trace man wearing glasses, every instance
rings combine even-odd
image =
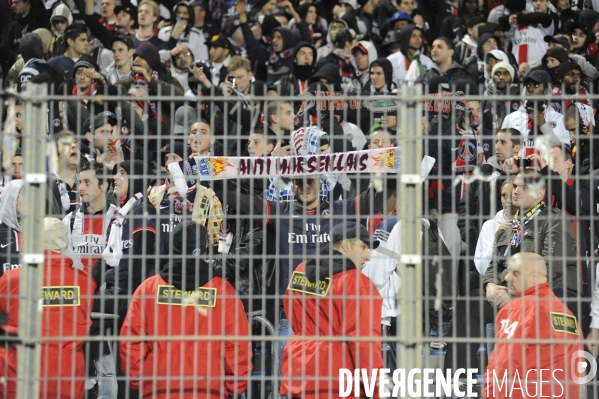
[[[547,100],[524,100],[523,105],[516,111],[506,116],[502,125],[501,130],[505,129],[514,128],[521,132],[525,141],[529,139],[530,134],[532,139],[540,135],[548,136],[552,144],[569,144],[570,140],[569,134],[564,127],[563,116],[550,105]],[[524,80],[525,90],[525,98],[532,96],[542,96],[549,97],[551,80],[550,76],[547,72],[540,70],[536,70],[528,73]]]

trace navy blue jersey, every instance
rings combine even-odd
[[[157,209],[158,211],[159,225],[157,229],[157,233],[160,237],[160,254],[168,255],[169,241],[170,233],[175,229],[177,225],[183,221],[192,219],[193,206],[197,192],[195,184],[189,188],[186,194],[185,199],[176,192],[169,193],[169,184],[167,180],[166,187],[163,199],[158,205]],[[166,255],[160,262],[160,266],[167,262]]]
[[[33,58],[25,63],[23,67],[19,73],[18,78],[19,82],[17,86],[18,92],[22,92],[24,90],[26,83],[30,81],[34,77],[41,74],[48,72],[52,67],[45,61],[41,59]]]
[[[109,287],[117,285],[120,292],[127,292],[130,265],[133,261],[131,255],[140,255],[132,252],[133,244],[133,236],[137,233],[145,230],[156,234],[156,211],[152,204],[144,196],[136,201],[130,211],[126,216],[123,224],[121,241],[123,255],[118,266],[107,271],[105,276],[107,285]],[[106,237],[109,237],[112,223],[115,219],[113,218],[110,225],[107,230]],[[145,278],[149,277],[153,270],[146,270]],[[145,245],[154,245],[154,243],[149,242]],[[114,281],[116,277],[119,281]]]
[[[279,291],[281,295],[285,294],[290,276],[293,269],[316,253],[320,251],[324,245],[328,245],[330,238],[330,230],[333,225],[353,216],[358,220],[359,196],[349,200],[340,200],[332,203],[322,202],[320,207],[315,210],[305,212],[290,203],[279,204],[265,200],[266,208],[265,223],[276,229],[278,239],[277,256],[279,260],[280,280]]]

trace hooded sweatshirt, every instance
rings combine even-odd
[[[0,270],[0,277],[5,271],[21,267],[19,255],[21,244],[21,239],[22,227],[19,222],[16,208],[18,197],[23,185],[22,180],[11,180],[4,188],[2,192],[2,201],[0,207],[0,241],[0,263],[2,263]]]
[[[341,78],[339,74],[338,67],[332,64],[326,64],[321,68],[313,75],[309,81],[310,84],[320,81],[320,78],[324,78],[328,80],[333,86],[331,89],[334,91],[341,91]]]
[[[171,15],[171,25],[161,29],[158,35],[159,39],[167,43],[171,49],[179,45],[186,45],[191,51],[195,60],[208,60],[209,58],[208,48],[205,43],[206,39],[200,30],[194,27],[195,21],[195,13],[193,8],[187,2],[181,1],[174,6]],[[183,33],[182,32],[177,39],[171,38],[171,33],[174,26],[177,22],[176,17],[176,10],[181,6],[187,8],[189,17],[187,26]]]
[[[378,53],[374,45],[371,41],[359,41],[358,45],[366,49],[368,57],[368,65],[378,58]],[[355,57],[352,57],[351,61],[354,66],[356,70],[356,75],[362,84],[362,88],[364,88],[370,80],[369,75],[369,68],[363,71],[359,70],[355,61]]]
[[[332,22],[329,26],[326,39],[326,44],[319,48],[317,52],[317,61],[329,55],[333,51],[334,47],[333,41],[331,37],[331,27],[333,23]],[[339,22],[344,24],[346,29],[350,28],[349,27],[346,21],[342,19],[337,19],[333,21],[335,23]]]
[[[67,27],[73,23],[73,19],[72,14],[67,4],[62,3],[55,7],[55,8],[50,19],[52,23],[56,19],[60,20],[63,19],[67,21]],[[52,31],[57,39],[58,38],[62,37],[62,34],[58,33],[54,27],[54,24],[52,24]],[[60,52],[56,54],[61,54]]]
[[[393,74],[392,78],[394,83],[399,86],[405,82],[406,75],[412,61],[418,62],[419,70],[419,74],[423,74],[427,70],[433,67],[433,61],[428,57],[418,52],[415,56],[409,53],[409,44],[412,33],[415,29],[419,29],[413,23],[403,28],[400,32],[398,37],[400,46],[400,51],[390,55],[387,57],[393,66]]]
[[[371,91],[376,92],[389,92],[392,90],[393,82],[393,67],[390,61],[386,58],[377,58],[370,66],[370,70],[374,66],[380,66],[383,70],[385,76],[386,86],[381,90],[375,89],[372,85],[371,81]]]
[[[271,85],[283,78],[286,75],[290,74],[294,66],[294,60],[293,56],[295,47],[297,42],[297,36],[290,30],[282,27],[273,28],[273,37],[275,32],[279,32],[283,39],[283,50],[277,53],[272,52],[269,59],[266,61],[267,73],[267,85]]]

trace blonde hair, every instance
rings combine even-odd
[[[159,17],[160,17],[160,10],[159,6],[155,1],[151,0],[143,0],[139,3],[138,10],[144,5],[147,5],[152,8],[154,16]]]
[[[244,68],[248,73],[251,72],[251,68],[250,61],[247,59],[240,56],[233,56],[230,61],[227,68],[229,72],[237,70],[241,68]]]

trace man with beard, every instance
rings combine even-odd
[[[190,90],[188,79],[189,75],[189,68],[193,63],[194,57],[192,52],[187,45],[183,44],[175,47],[171,52],[173,61],[173,65],[171,71],[172,76],[178,80],[187,96],[194,98],[197,98]]]
[[[305,92],[308,86],[308,81],[314,73],[314,66],[316,62],[316,50],[314,46],[307,42],[300,42],[294,47],[292,56],[293,58],[293,68],[291,73],[281,78],[276,84],[288,90],[293,95],[299,95]]]
[[[403,28],[399,33],[399,37],[400,51],[390,55],[387,57],[393,66],[393,82],[398,86],[404,83],[412,62],[416,62],[418,70],[416,77],[433,67],[433,63],[431,59],[420,52],[423,41],[423,32],[421,28],[415,25],[411,24]]]
[[[557,112],[561,112],[569,107],[575,101],[592,106],[592,100],[587,99],[589,94],[587,90],[583,85],[583,76],[582,69],[578,63],[569,61],[561,64],[557,69],[556,74],[556,79],[558,84],[553,86],[552,95],[556,97],[556,100],[551,101],[551,104]],[[571,98],[577,94],[581,95],[580,99],[573,99]]]
[[[224,36],[215,36],[211,41],[207,43],[211,65],[210,70],[212,79],[211,80],[211,84],[217,87],[222,87],[226,79],[228,72],[228,66],[231,59],[231,45],[228,38]],[[210,86],[206,87],[210,89]]]
[[[356,70],[356,76],[360,81],[362,89],[366,87],[370,81],[370,74],[369,67],[372,62],[378,58],[377,50],[371,41],[359,41],[357,45],[352,48],[351,52],[354,58]]]
[[[507,62],[502,61],[495,64],[491,71],[492,82],[487,86],[487,94],[491,96],[495,94],[504,95],[510,95],[517,96],[520,92],[518,84],[513,83],[515,76],[515,70],[512,65]],[[513,110],[518,109],[519,105],[517,101],[507,100],[509,101],[485,100],[483,108],[484,116],[485,120],[491,121],[494,131],[498,131],[502,125],[504,118]]]

